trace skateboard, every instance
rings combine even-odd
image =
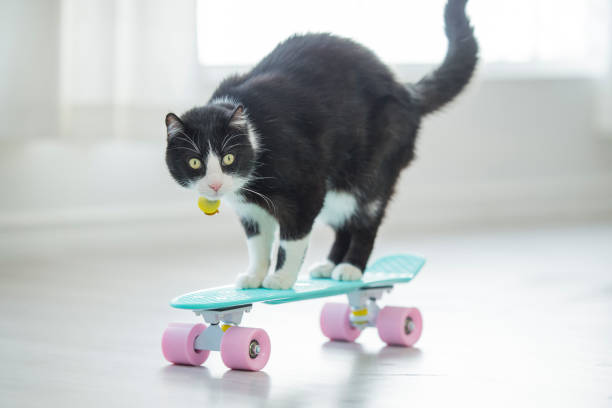
[[[162,337],[162,353],[170,363],[199,366],[205,362],[211,351],[220,351],[224,364],[231,369],[255,371],[262,370],[269,360],[271,348],[269,336],[263,329],[242,327],[240,323],[245,312],[251,312],[254,303],[278,304],[344,294],[348,295],[348,303],[325,303],[320,314],[320,326],[323,334],[331,340],[353,342],[366,327],[376,327],[380,338],[389,345],[409,347],[417,343],[422,331],[422,316],[417,308],[387,306],[380,308],[376,302],[396,284],[409,282],[417,275],[425,262],[423,258],[412,255],[393,255],[380,258],[369,266],[360,281],[339,281],[321,278],[300,277],[291,290],[277,290],[261,288],[253,289],[237,289],[233,286],[225,286],[196,291],[179,296],[171,301],[171,307],[190,310],[203,318],[205,323],[170,323]]]

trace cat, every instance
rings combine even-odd
[[[326,261],[310,267],[310,276],[352,281],[361,278],[399,174],[413,160],[415,141],[422,117],[435,111],[458,95],[471,78],[478,59],[478,46],[465,11],[466,0],[448,0],[444,14],[448,49],[442,64],[415,84],[403,85],[397,82],[389,69],[368,49],[351,40],[326,33],[295,35],[281,43],[248,73],[229,77],[222,81],[206,105],[193,108],[180,116],[170,113],[166,116],[167,136],[166,163],[173,178],[182,186],[194,189],[205,198],[229,203],[237,212],[246,233],[250,263],[247,271],[239,276],[236,282],[238,288],[290,289],[295,283],[305,256],[313,223],[318,218],[335,230],[335,239]],[[269,273],[277,228],[280,238],[274,272]]]

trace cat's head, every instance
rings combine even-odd
[[[210,200],[217,200],[230,193],[236,193],[247,183],[254,170],[254,161],[257,148],[257,138],[243,106],[219,105],[214,104],[192,109],[179,117],[171,112],[166,116],[167,136],[166,163],[173,178],[182,186],[195,189],[201,195]]]

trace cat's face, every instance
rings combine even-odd
[[[168,139],[166,154],[166,163],[173,178],[182,186],[195,189],[201,195],[210,200],[217,200],[230,193],[237,193],[248,181],[254,169],[255,150],[257,146],[256,135],[249,124],[242,105],[234,109],[219,105],[213,105],[193,109],[187,112],[180,118],[171,113],[166,116]]]

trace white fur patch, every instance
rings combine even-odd
[[[248,137],[252,147],[255,152],[256,154],[259,148],[259,135],[257,131],[251,122],[247,118],[246,122]],[[245,110],[245,114],[246,116],[246,112]]]
[[[275,219],[266,211],[254,204],[242,202],[232,202],[232,206],[241,218],[249,220],[257,224],[260,233],[247,239],[247,244],[249,256],[249,267],[246,273],[239,275],[235,285],[239,288],[253,288],[260,287],[268,271],[270,264],[271,253],[275,235],[278,225]]]
[[[330,278],[335,265],[332,261],[327,260],[327,261],[319,263],[312,265],[309,271],[310,276],[314,278]]]
[[[354,265],[347,263],[339,263],[334,269],[332,273],[332,279],[346,281],[351,281],[360,280],[362,276],[362,271]]]
[[[367,204],[366,209],[368,214],[372,217],[376,217],[378,214],[380,210],[381,206],[382,203],[380,199],[377,199]]]
[[[197,181],[196,186],[199,194],[210,200],[216,200],[221,198],[224,194],[233,190],[233,181],[231,176],[227,175],[222,172],[219,158],[210,149],[204,165],[206,166],[206,173],[204,177]],[[221,184],[221,188],[216,192],[209,186],[215,184]]]
[[[283,266],[266,277],[263,282],[263,287],[271,289],[287,289],[291,288],[297,279],[309,242],[309,235],[301,239],[289,241],[287,240],[281,240],[280,245],[285,251],[285,258]]]
[[[318,216],[319,220],[335,228],[340,227],[355,213],[357,206],[357,201],[354,195],[346,192],[332,190],[327,192],[322,209]]]
[[[213,99],[210,103],[210,104],[214,104],[218,105],[221,104],[225,104],[235,106],[239,105],[240,103],[235,99],[226,95]]]
[[[227,202],[241,218],[253,219],[259,223],[272,223],[276,229],[278,227],[276,219],[267,211],[259,205],[248,202],[236,191],[236,194],[228,194],[225,198]]]
[[[206,161],[206,176],[217,177],[215,178],[220,178],[223,174],[220,161],[218,156],[210,149],[209,154]]]

